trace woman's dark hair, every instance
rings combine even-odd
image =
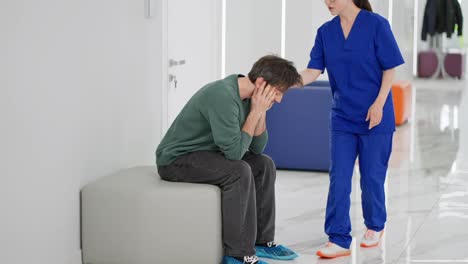
[[[263,77],[266,82],[270,85],[274,86],[278,86],[281,91],[283,92],[294,85],[298,85],[302,86],[302,78],[292,62],[284,59],[280,57],[273,55],[268,55],[259,59],[253,66],[251,70],[248,75],[249,79],[253,84],[257,78]]]
[[[370,3],[369,0],[353,0],[354,3],[358,8],[367,10],[368,11],[372,12],[372,8]]]

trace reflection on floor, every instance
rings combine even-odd
[[[353,228],[353,254],[349,257],[344,257],[331,260],[320,259],[315,256],[315,251],[326,242],[327,238],[323,231],[325,209],[328,186],[328,174],[312,172],[278,171],[277,188],[277,223],[276,240],[296,250],[301,255],[298,259],[288,262],[266,260],[270,263],[399,263],[468,263],[468,99],[465,81],[418,81],[416,85],[414,115],[410,122],[397,128],[394,139],[394,147],[386,182],[388,218],[384,240],[380,247],[372,249],[362,249],[357,245],[365,230],[360,203],[359,174],[356,168],[353,180],[352,207],[350,212]]]

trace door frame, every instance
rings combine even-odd
[[[161,42],[162,51],[161,70],[162,68],[161,77],[161,85],[162,89],[161,104],[162,108],[161,115],[162,115],[161,122],[161,135],[164,135],[170,126],[169,121],[169,103],[168,90],[170,86],[168,77],[169,73],[169,59],[168,26],[169,22],[168,11],[168,2],[171,0],[161,0],[161,18],[162,34]],[[207,30],[209,27],[213,33],[214,39],[206,41],[211,41],[216,44],[214,52],[215,56],[212,62],[214,71],[213,74],[215,78],[222,78],[222,65],[224,61],[222,61],[223,54],[224,37],[223,32],[225,31],[224,18],[225,0],[221,1],[217,0],[210,0],[214,8],[215,12],[211,24],[207,26]]]

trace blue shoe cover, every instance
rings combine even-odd
[[[223,259],[222,264],[242,264],[244,263],[232,257],[226,256],[224,256]],[[268,264],[268,263],[261,260],[260,260],[256,263],[259,264]]]
[[[274,247],[255,246],[256,252],[257,257],[267,258],[281,260],[291,260],[297,258],[298,256],[297,254],[288,248],[281,245],[277,245]]]

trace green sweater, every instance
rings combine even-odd
[[[248,150],[254,153],[258,154],[262,153],[268,140],[268,135],[267,131],[260,135],[253,138],[242,130],[243,125],[250,111],[250,99],[241,100],[239,92],[238,81],[238,75],[231,75],[223,79],[210,83],[201,88],[187,103],[174,121],[159,145],[156,151],[156,165],[161,166],[168,165],[178,157],[185,154],[198,151],[205,151],[222,152],[227,159],[234,160],[240,160]]]

